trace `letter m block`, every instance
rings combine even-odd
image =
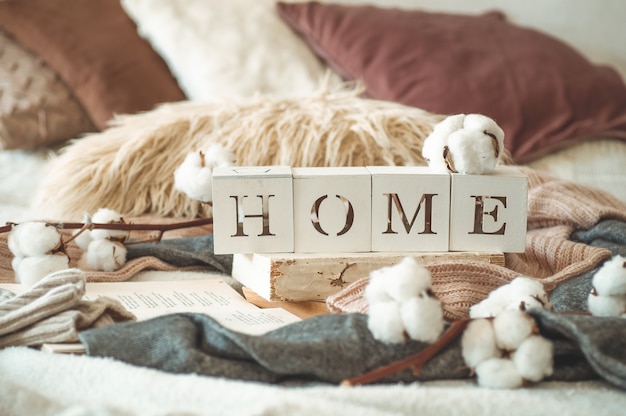
[[[286,166],[268,166],[266,167],[216,167],[213,171],[213,216],[214,250],[216,254],[250,253],[293,252],[294,246],[293,215],[293,196],[291,168]]]
[[[426,166],[399,167],[389,166],[367,166],[372,175],[372,251],[389,252],[415,251],[420,252],[448,251],[449,227],[450,175],[434,173]]]
[[[492,174],[484,175],[472,175],[452,174],[450,226],[450,251],[481,251],[524,252],[527,226],[527,202],[528,178],[515,167],[499,166]]]

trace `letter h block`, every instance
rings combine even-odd
[[[524,252],[527,226],[527,204],[528,178],[515,167],[499,166],[493,173],[484,175],[474,175],[452,174],[450,226],[450,251],[481,251]]]
[[[213,171],[213,226],[215,254],[248,253],[293,252],[294,246],[293,213],[293,194],[291,168],[287,166],[270,166],[266,167],[216,167]]]
[[[339,167],[333,168],[303,167],[293,169],[295,251],[301,253],[324,252],[371,252],[371,175],[365,167]]]
[[[372,173],[372,251],[404,252],[409,251],[423,252],[430,251],[447,252],[449,239],[450,185],[450,175],[435,173],[426,166],[372,166],[366,168]]]

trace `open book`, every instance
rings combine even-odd
[[[160,281],[86,283],[85,300],[94,300],[102,296],[116,299],[140,321],[167,314],[183,312],[205,313],[230,329],[249,334],[258,335],[301,319],[283,308],[260,308],[250,303],[227,283],[223,279],[212,278],[206,279]],[[56,352],[82,352],[82,344],[44,344],[41,349]],[[24,288],[18,284],[1,284],[0,286],[16,293],[23,292]]]

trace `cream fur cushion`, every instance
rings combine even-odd
[[[237,165],[345,166],[425,164],[421,155],[421,145],[432,129],[444,117],[399,104],[358,98],[359,90],[330,91],[325,89],[301,99],[283,99],[263,97],[207,103],[190,102],[169,104],[142,114],[118,117],[110,129],[72,142],[54,162],[35,199],[40,216],[65,220],[78,219],[103,207],[116,210],[127,216],[155,215],[179,217],[210,216],[209,208],[173,189],[173,173],[189,152],[205,149],[212,143],[220,143],[235,153]]]

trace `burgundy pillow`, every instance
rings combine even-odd
[[[165,63],[146,41],[139,37],[135,25],[125,13],[118,0],[20,0],[16,1],[0,1],[0,27],[15,38],[19,43],[39,56],[54,70],[58,73],[81,103],[96,126],[101,129],[105,127],[108,120],[116,113],[132,113],[153,108],[158,103],[183,100],[185,97]]]
[[[577,142],[600,136],[610,136],[626,139],[626,87],[618,72],[608,67],[594,65],[574,49],[554,38],[540,32],[510,24],[501,12],[492,12],[477,16],[436,13],[413,10],[387,9],[370,6],[349,6],[308,2],[304,3],[277,3],[279,14],[310,46],[328,65],[346,79],[364,81],[367,97],[393,101],[441,114],[480,113],[494,118],[506,133],[505,144],[517,162],[525,162]]]

